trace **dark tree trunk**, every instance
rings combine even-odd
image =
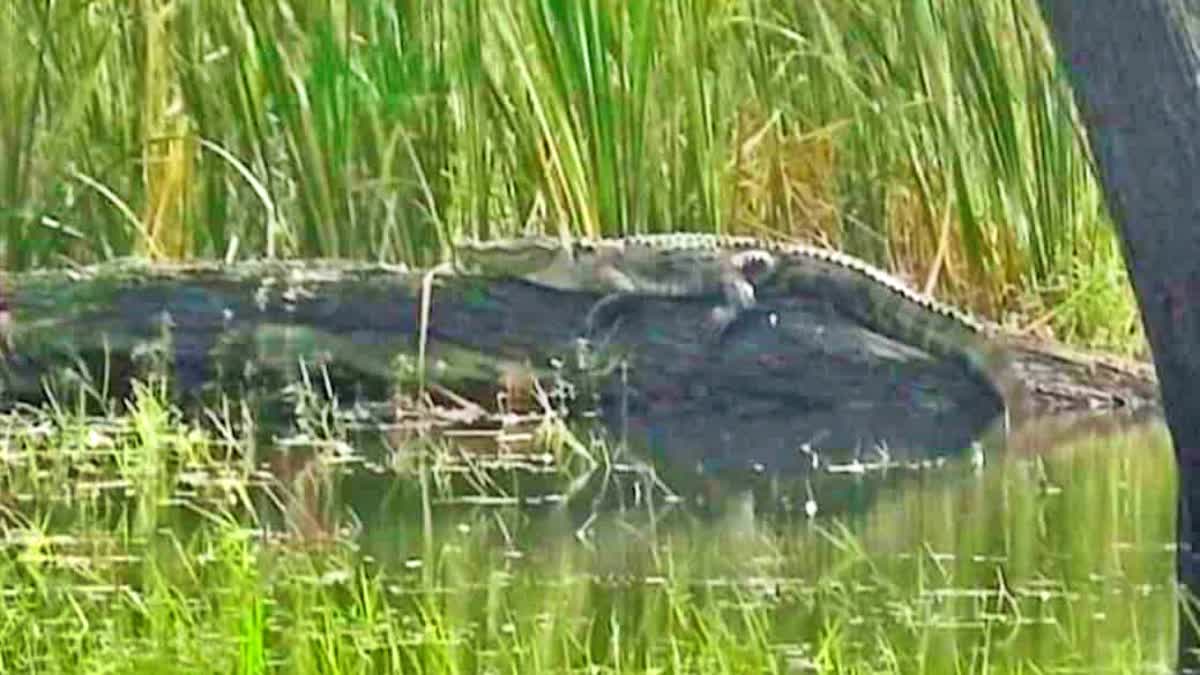
[[[1196,33],[1187,25],[1200,17],[1195,0],[1041,0],[1042,9],[1061,59],[1066,68],[1090,140],[1109,207],[1118,228],[1161,385],[1165,411],[1179,466],[1178,561],[1180,582],[1196,590],[1200,575],[1194,552],[1200,506],[1200,341],[1200,200],[1200,93]],[[1195,668],[1199,662],[1193,652],[1198,637],[1181,612],[1180,635],[1180,669]]]

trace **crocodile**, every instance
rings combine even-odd
[[[1000,383],[1001,357],[987,345],[993,330],[964,312],[913,289],[893,275],[848,254],[800,243],[733,235],[674,233],[599,239],[561,240],[548,237],[530,237],[458,244],[459,269],[468,273],[512,277],[557,290],[606,293],[588,312],[587,326],[590,334],[600,313],[624,297],[640,295],[674,297],[721,296],[724,302],[712,311],[709,335],[717,337],[758,302],[756,289],[768,285],[789,294],[818,298],[870,330],[960,365],[972,376],[989,385],[1003,402]]]
[[[728,237],[681,233],[668,235],[646,235],[607,239],[563,241],[547,237],[533,237],[462,243],[457,247],[459,269],[468,273],[490,276],[517,277],[529,282],[563,291],[600,292],[607,294],[591,308],[586,318],[587,334],[593,334],[600,319],[624,299],[637,295],[688,297],[720,294],[725,302],[713,309],[706,326],[706,337],[716,341],[747,310],[756,305],[755,284],[762,283],[774,273],[775,256],[755,246],[749,237],[741,246],[730,246]]]

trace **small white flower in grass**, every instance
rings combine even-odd
[[[352,574],[347,570],[332,570],[322,575],[318,581],[319,585],[327,586],[341,584],[345,583],[350,580]]]

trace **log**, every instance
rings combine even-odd
[[[638,298],[587,344],[578,340],[585,316],[599,295],[557,291],[518,281],[441,275],[431,291],[425,369],[419,368],[423,274],[393,268],[324,261],[177,266],[124,265],[85,270],[33,273],[9,278],[13,348],[0,371],[0,405],[44,400],[43,381],[78,382],[86,371],[94,387],[119,397],[148,363],[169,369],[177,393],[189,401],[267,378],[272,387],[295,378],[299,363],[324,366],[340,398],[415,400],[419,394],[495,409],[496,395],[521,388],[513,382],[533,378],[547,388],[566,382],[578,393],[570,407],[577,412],[594,407],[607,433],[672,464],[712,471],[798,471],[812,466],[814,453],[845,457],[884,452],[893,457],[945,456],[966,450],[1004,415],[994,389],[957,365],[871,331],[824,303],[786,295],[763,295],[761,305],[714,345],[700,336],[716,298]],[[1154,408],[1155,383],[1145,367],[1077,354],[1015,338],[1004,338],[1012,355],[1008,368],[1018,386],[1010,395],[1009,421],[1018,424],[1051,412]]]

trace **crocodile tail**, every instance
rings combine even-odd
[[[779,281],[788,292],[817,296],[827,301],[837,310],[870,330],[923,350],[933,356],[957,364],[973,379],[987,386],[1006,412],[1008,407],[1006,389],[1001,376],[1005,372],[1003,355],[990,348],[984,327],[960,312],[909,289],[893,278],[861,262],[840,254],[826,255],[822,252],[803,249],[803,258],[781,269]]]
[[[974,323],[969,324],[959,321],[957,316],[937,312],[937,305],[926,306],[899,295],[881,289],[873,293],[880,301],[879,306],[870,312],[870,316],[861,318],[864,324],[888,336],[919,348],[933,356],[957,364],[972,379],[987,387],[1000,405],[1006,430],[1011,388],[1008,384],[1008,353],[993,346],[986,331]]]

